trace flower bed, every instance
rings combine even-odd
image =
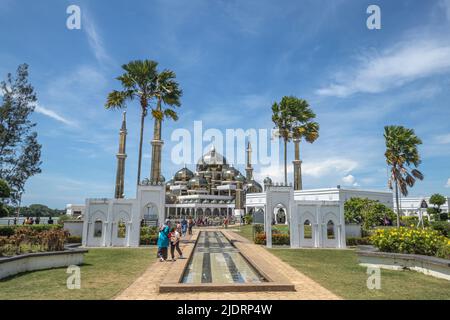
[[[3,233],[8,235],[0,236],[0,256],[10,256],[19,255],[24,253],[39,252],[60,251],[64,250],[64,245],[68,236],[68,232],[57,227],[46,228],[44,227],[40,229],[26,226],[28,227],[13,227],[11,234],[11,229],[8,229],[8,233]]]
[[[155,245],[157,244],[158,234],[158,228],[156,227],[141,227],[140,232],[140,245]]]
[[[281,233],[273,233],[272,236],[272,244],[275,245],[289,245],[290,243],[290,238],[289,234]],[[266,237],[265,233],[259,233],[255,235],[255,244],[260,244],[265,245],[266,243]]]
[[[381,229],[375,230],[370,239],[371,243],[381,251],[386,252],[398,253],[415,254],[431,256],[435,256],[446,259],[450,258],[450,240],[442,235],[437,231],[427,228],[423,229],[411,227],[410,228],[400,227],[401,228]]]

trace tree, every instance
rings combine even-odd
[[[8,216],[9,212],[4,202],[5,200],[6,199],[10,197],[10,193],[11,191],[8,185],[5,180],[0,180],[0,217]]]
[[[287,184],[287,143],[293,138],[305,138],[306,141],[312,143],[318,138],[319,132],[319,127],[318,123],[312,121],[316,116],[309,106],[309,104],[305,100],[297,98],[293,96],[284,96],[280,102],[280,103],[275,102],[272,106],[272,120],[275,125],[275,129],[278,129],[279,138],[283,139],[284,145],[284,172],[285,184]]]
[[[384,135],[386,146],[385,156],[388,166],[390,166],[390,176],[388,181],[388,185],[391,190],[395,190],[395,196],[397,208],[397,227],[400,227],[400,210],[399,191],[405,198],[408,194],[408,187],[413,187],[417,179],[419,180],[423,180],[424,176],[417,168],[421,162],[420,156],[418,150],[418,145],[422,144],[421,138],[417,137],[413,129],[409,129],[402,126],[386,126],[385,128]],[[414,166],[414,169],[410,168]]]
[[[367,198],[351,198],[345,202],[344,207],[344,214],[346,223],[354,223],[362,225],[363,230],[368,230],[373,227],[385,225],[387,221],[392,222],[395,218],[395,214],[392,209],[389,208],[383,204],[375,200],[371,200]]]
[[[139,186],[141,174],[142,151],[144,124],[145,117],[147,116],[150,101],[154,98],[157,74],[157,62],[150,60],[136,60],[123,65],[122,68],[126,72],[117,78],[122,84],[123,90],[119,91],[115,90],[109,93],[105,106],[107,109],[126,108],[125,102],[128,100],[138,99],[140,104],[141,113],[140,126],[140,135],[138,161],[137,184]]]
[[[445,204],[447,200],[445,196],[436,193],[431,196],[429,202],[431,204],[434,206],[429,212],[433,213],[435,217],[435,220],[441,220],[445,221],[449,218],[447,214],[442,215],[442,213],[441,206]]]
[[[28,64],[21,64],[17,69],[15,78],[10,74],[7,75],[6,81],[2,81],[0,85],[1,94],[3,95],[0,110],[0,178],[6,181],[11,189],[10,200],[14,205],[20,202],[26,181],[32,176],[41,172],[40,167],[41,146],[37,141],[37,133],[31,130],[36,124],[29,119],[34,110],[37,99],[33,88],[28,81]]]
[[[178,120],[178,116],[176,112],[173,108],[174,106],[178,107],[181,105],[180,100],[183,91],[179,88],[179,84],[175,81],[176,75],[172,70],[164,70],[160,73],[157,73],[154,95],[156,99],[156,108],[152,108],[152,116],[154,119],[154,140],[161,140],[162,134],[162,121],[167,118],[177,121]],[[151,178],[152,182],[159,182],[160,176],[155,174],[160,171],[159,168],[155,168],[154,166],[160,163],[161,158],[154,159],[152,158]],[[152,155],[152,157],[161,157],[161,152]],[[163,108],[163,104],[167,106],[167,108]]]

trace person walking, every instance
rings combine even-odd
[[[158,258],[159,256],[161,262],[167,260],[168,254],[169,239],[170,225],[170,220],[166,218],[165,224],[160,227],[157,244],[158,248]]]
[[[188,224],[188,231],[189,235],[192,235],[192,228],[194,223],[191,217],[189,217]]]
[[[180,233],[177,228],[172,228],[170,235],[170,245],[171,255],[172,261],[176,261],[175,258],[175,249],[177,250],[180,259],[184,259],[183,258],[182,252],[179,246],[180,239],[181,237]]]
[[[181,227],[182,233],[181,231],[183,238],[186,234],[188,221],[187,223],[187,221],[185,217],[183,217],[183,220],[181,222]]]
[[[51,216],[50,216],[48,220],[47,221],[48,224],[52,225],[54,221],[53,220]]]

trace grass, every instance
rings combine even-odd
[[[269,251],[291,265],[304,274],[317,282],[334,293],[345,299],[421,299],[429,300],[441,299],[450,300],[450,282],[442,279],[438,279],[431,276],[427,276],[414,271],[401,271],[381,270],[381,289],[377,290],[369,290],[366,285],[368,277],[367,269],[358,265],[356,253],[352,250],[303,249],[269,249]]]
[[[13,299],[111,299],[131,284],[136,278],[140,276],[149,265],[154,261],[156,254],[156,248],[138,248],[134,249],[126,248],[106,248],[104,249],[89,249],[89,251],[85,256],[84,263],[81,267],[81,289],[75,289],[71,290],[67,289],[66,283],[67,279],[70,274],[66,274],[66,268],[60,268],[23,273],[12,277],[0,280],[0,300]]]

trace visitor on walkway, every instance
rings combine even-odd
[[[38,217],[36,217],[35,222],[35,224],[38,224],[36,225],[40,224],[40,218]]]
[[[187,228],[188,223],[185,217],[184,216],[181,222],[182,232],[182,233],[183,238],[186,234]]]
[[[179,247],[179,243],[181,236],[177,228],[172,228],[170,235],[170,241],[171,255],[172,261],[175,261],[174,251],[177,250],[180,259],[183,259],[183,257],[181,249]]]
[[[194,222],[191,217],[189,217],[188,224],[188,231],[189,235],[192,235],[192,229]]]
[[[228,217],[225,217],[224,222],[223,220],[223,224],[225,228],[226,230],[228,226]]]
[[[176,232],[177,230],[180,235],[181,238],[182,230],[182,226],[180,222],[178,220],[176,226]]]
[[[52,217],[49,217],[49,219],[47,221],[48,224],[53,224],[53,220]]]
[[[165,224],[160,227],[159,232],[157,244],[158,248],[158,258],[159,256],[161,262],[167,260],[168,254],[169,238],[170,224],[170,220],[166,218]]]

